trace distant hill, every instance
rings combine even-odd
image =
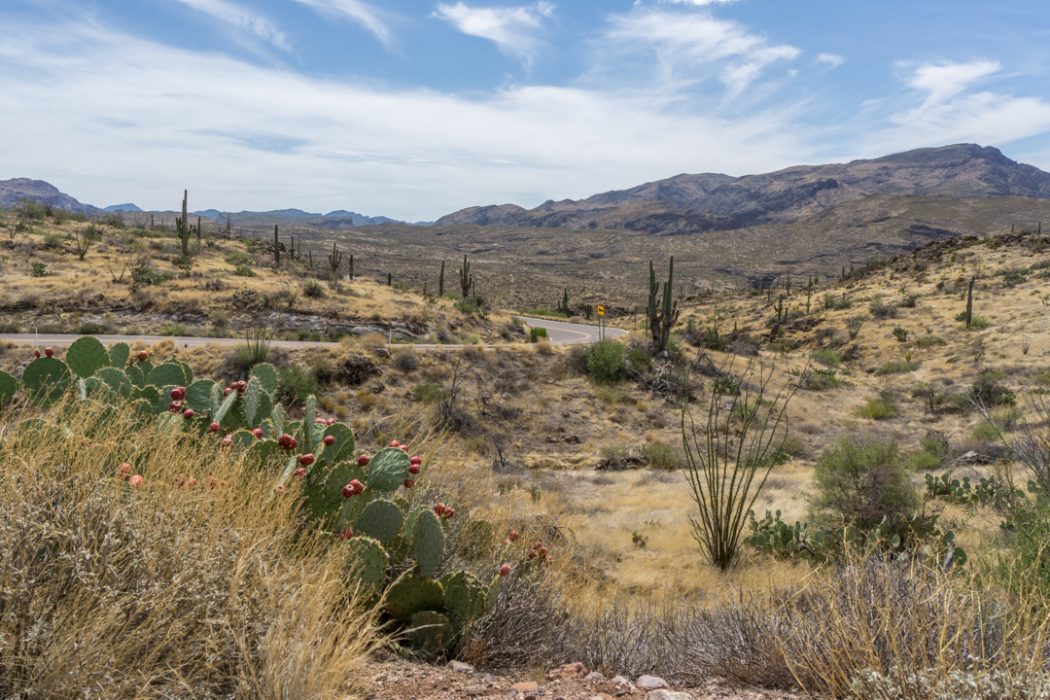
[[[402,223],[384,216],[373,217],[350,211],[338,210],[323,214],[294,208],[265,211],[244,211],[233,213],[221,212],[215,209],[211,209],[193,212],[193,214],[217,220],[230,216],[232,223],[256,224],[277,221],[293,221],[297,223],[326,226],[337,226],[342,225],[361,226],[378,225],[386,223]]]
[[[109,212],[143,212],[144,210],[132,203],[126,203],[122,204],[117,204],[104,207],[104,211]]]
[[[101,210],[93,206],[82,203],[70,196],[63,193],[51,184],[44,181],[25,178],[16,178],[7,180],[0,180],[0,208],[8,209],[16,207],[24,201],[30,201],[60,209],[88,214],[97,213]]]
[[[964,197],[1006,196],[1050,198],[1050,173],[1011,160],[995,148],[963,143],[944,147],[919,149],[875,159],[816,166],[797,166],[766,174],[737,177],[716,173],[684,174],[624,190],[601,193],[582,200],[549,201],[529,211],[512,204],[472,207],[441,217],[436,225],[528,226],[571,229],[602,228],[628,229],[656,234],[685,233],[743,228],[763,224],[797,221],[851,201],[875,195],[894,195]]]

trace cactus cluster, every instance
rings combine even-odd
[[[346,548],[348,584],[361,594],[382,599],[385,613],[403,630],[405,639],[432,656],[447,654],[459,640],[466,626],[489,608],[498,590],[499,574],[486,584],[467,571],[446,571],[445,531],[456,510],[444,504],[423,505],[413,488],[422,468],[422,458],[408,454],[408,446],[395,441],[372,455],[359,453],[353,431],[345,424],[316,416],[316,399],[307,398],[301,419],[290,416],[276,398],[278,375],[272,364],[257,364],[246,379],[226,384],[194,377],[190,367],[174,358],[155,364],[147,351],[132,354],[128,344],[118,343],[108,349],[93,336],[76,339],[60,360],[50,348],[27,365],[20,379],[0,370],[0,407],[20,394],[38,406],[48,406],[71,392],[81,399],[130,404],[143,421],[157,421],[167,429],[183,431],[197,439],[215,439],[217,449],[243,450],[247,460],[260,469],[273,471],[275,494],[300,495],[305,522],[330,533]],[[122,468],[117,474],[134,489],[143,486],[143,477]]]

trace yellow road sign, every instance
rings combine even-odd
[[[605,314],[605,309],[604,305],[598,305],[597,308],[597,312],[598,316],[604,316]]]

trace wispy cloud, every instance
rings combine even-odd
[[[1002,65],[996,60],[979,59],[965,62],[940,61],[920,64],[897,63],[906,92],[890,104],[885,126],[873,130],[869,152],[882,152],[926,145],[965,142],[1001,145],[1050,131],[1050,102],[1040,97],[1018,96],[1002,90],[980,89],[984,83],[994,83]]]
[[[707,12],[682,12],[640,8],[627,14],[611,16],[609,28],[601,38],[605,48],[623,54],[651,54],[655,57],[663,79],[675,82],[700,82],[714,74],[726,89],[725,99],[730,100],[741,94],[772,65],[795,59],[801,52],[797,47],[772,42],[737,22],[718,18]]]
[[[732,4],[738,0],[659,0],[660,3],[667,4],[686,5],[700,7],[715,5],[721,5]],[[635,5],[639,5],[641,4],[640,0],[636,0]]]
[[[291,47],[284,33],[267,18],[247,8],[229,0],[176,0],[177,2],[229,25],[239,31],[247,33],[284,51],[290,51]]]
[[[3,170],[48,179],[88,202],[131,201],[147,207],[168,207],[186,185],[198,207],[265,209],[289,206],[326,210],[343,207],[417,220],[433,218],[463,206],[494,201],[535,205],[552,196],[579,197],[699,168],[750,173],[783,166],[809,154],[805,131],[780,112],[760,112],[728,121],[706,112],[681,113],[658,92],[545,86],[513,87],[468,97],[415,88],[403,89],[310,77],[285,69],[167,46],[96,26],[50,25],[10,27],[18,43],[9,55],[0,48],[0,84],[4,85],[4,109],[0,111],[0,133],[19,134],[4,147]],[[77,153],[76,159],[42,157],[41,142],[54,154]],[[54,35],[62,36],[62,62],[53,60]]]
[[[845,58],[842,56],[837,54],[826,52],[821,52],[814,58],[815,62],[826,65],[832,68],[837,68],[845,62]]]
[[[553,17],[555,8],[553,3],[542,0],[530,6],[498,7],[470,6],[463,2],[457,2],[453,4],[440,3],[432,16],[450,23],[463,33],[492,41],[504,52],[528,64],[533,61],[540,45],[538,34],[545,22]]]
[[[395,38],[387,23],[383,18],[381,12],[371,5],[360,0],[296,0],[294,1],[309,7],[329,17],[353,22],[361,26],[375,36],[385,48],[392,49],[395,45]]]

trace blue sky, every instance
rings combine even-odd
[[[532,207],[550,198],[578,197],[687,172],[713,171],[739,175],[806,163],[840,161],[962,141],[998,146],[1010,157],[1050,170],[1050,5],[1043,0],[543,0],[499,2],[492,0],[2,0],[0,15],[0,177],[44,178],[80,200],[100,205],[131,201],[148,208],[173,208],[185,186],[194,208],[352,210],[422,221],[474,204],[513,202]]]

